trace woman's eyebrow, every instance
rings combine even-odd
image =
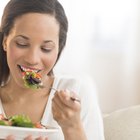
[[[26,36],[22,35],[19,35],[15,37],[21,37],[27,40],[28,40],[30,39]]]
[[[22,35],[17,35],[16,38],[19,37],[23,38],[27,40],[30,40],[30,38],[26,36]],[[55,45],[54,41],[50,40],[44,40],[43,43],[53,43],[51,44]]]
[[[44,43],[55,43],[51,40],[46,40],[44,41],[42,42]]]
[[[15,37],[21,37],[27,40],[29,40],[29,37],[23,35],[19,35]],[[43,43],[48,43],[50,42],[55,43],[51,40],[44,40]]]

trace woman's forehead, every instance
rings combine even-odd
[[[15,20],[14,25],[12,29],[14,33],[19,34],[23,33],[28,34],[32,34],[35,33],[33,34],[43,35],[43,33],[45,37],[46,34],[53,35],[59,35],[59,25],[57,21],[54,16],[53,16],[46,14],[30,13],[31,14],[26,14],[20,17]]]

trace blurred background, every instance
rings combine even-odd
[[[85,0],[68,0],[70,1],[63,0],[59,0],[64,7],[69,21],[69,29],[67,42],[66,47],[58,63],[55,68],[55,73],[68,73],[78,75],[88,75],[95,81],[97,88],[100,106],[103,113],[109,113],[118,109],[124,108],[133,105],[140,104],[140,73],[139,75],[140,67],[140,7],[140,0]],[[0,15],[2,15],[3,8],[9,0],[0,0]]]

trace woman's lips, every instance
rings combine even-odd
[[[18,66],[22,72],[31,71],[33,71],[37,73],[41,71],[41,70],[34,68],[27,67],[20,65],[18,65]]]

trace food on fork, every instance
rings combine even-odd
[[[29,71],[25,71],[22,73],[23,75],[24,84],[27,88],[38,89],[40,88],[42,84],[41,79],[41,75],[38,73],[32,70],[27,70]]]
[[[35,89],[44,88],[44,86],[41,80],[41,76],[38,72],[31,70],[27,69],[29,70],[24,70],[26,69],[23,70],[20,66],[20,68],[22,71],[23,76],[24,84],[27,88]],[[74,101],[80,102],[80,99],[79,99],[75,97],[71,97],[71,100]],[[56,91],[58,90],[52,87],[49,88],[52,89]]]

